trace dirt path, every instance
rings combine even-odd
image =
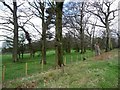
[[[93,57],[93,60],[105,60],[109,59],[113,57],[117,57],[118,55],[118,54],[117,50],[113,50],[115,51],[105,52],[98,56]]]

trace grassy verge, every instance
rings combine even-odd
[[[47,72],[41,73],[31,74],[33,75],[29,76],[23,78],[10,81],[6,82],[3,83],[4,87],[12,88],[17,87],[17,88],[21,87],[28,88],[63,88],[117,88],[118,86],[118,59],[117,52],[113,52],[116,53],[113,55],[116,55],[108,59],[100,60],[87,59],[86,61],[79,61],[67,64],[64,68],[53,70],[48,70]]]
[[[12,56],[8,54],[2,55],[2,64],[5,65],[6,68],[5,73],[5,78],[4,80],[6,81],[15,79],[20,78],[25,76],[25,64],[27,61],[28,69],[28,75],[31,75],[36,73],[40,73],[44,71],[48,71],[47,70],[55,68],[55,51],[51,50],[52,51],[47,51],[47,65],[44,65],[44,67],[42,71],[40,61],[41,57],[39,57],[38,58],[37,53],[35,57],[31,59],[29,58],[29,54],[25,54],[24,57],[23,61],[22,58],[20,61],[22,62],[18,62],[14,63],[12,61]],[[77,52],[71,51],[73,52],[69,54],[69,53],[64,54],[64,59],[66,56],[66,63],[68,64],[73,62],[80,61],[84,55],[86,58],[91,57],[93,56],[93,52],[89,51],[86,52],[86,54],[82,55],[79,53],[75,53]]]

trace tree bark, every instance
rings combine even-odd
[[[64,66],[63,60],[63,56],[62,43],[62,14],[63,2],[56,2],[56,24],[55,22],[56,26],[56,31],[55,35],[56,33],[55,37],[56,43],[56,48],[55,46],[56,50],[56,57],[57,65],[61,67],[63,64]]]
[[[18,59],[17,55],[18,51],[18,28],[17,15],[17,2],[14,1],[13,4],[13,14],[14,28],[14,34],[13,47],[13,60],[15,63]]]
[[[42,11],[42,60],[41,61],[43,60],[43,64],[46,64],[46,29],[47,29],[47,27],[45,23],[45,21],[44,18],[46,17],[44,16],[44,3],[42,3],[43,6],[42,6],[43,8],[41,8],[41,11]],[[42,63],[42,62],[41,62]]]
[[[92,50],[92,33],[90,36],[90,50]]]
[[[106,35],[107,33],[106,40],[106,47],[105,51],[107,52],[110,51],[110,37],[109,24],[107,18],[106,21]]]
[[[81,36],[80,37],[81,37],[81,40],[80,41],[81,41],[81,53],[84,53],[84,33],[83,33],[83,30],[81,30],[82,32],[81,32]],[[81,28],[82,29],[82,28]]]
[[[80,29],[80,33],[81,41],[80,39],[81,43],[81,53],[84,53],[84,35],[83,22],[83,4],[85,3],[82,3],[81,10],[81,17],[80,22],[81,26],[80,24],[81,28]]]
[[[118,35],[118,47],[120,50],[120,35]]]
[[[66,35],[66,41],[63,43],[66,43],[66,51],[67,53],[71,53],[71,45],[70,40],[71,42],[71,36],[69,31]]]
[[[44,20],[42,20],[42,59],[44,64],[46,64],[46,30]]]
[[[94,50],[95,38],[95,27],[93,28],[93,32],[92,43],[92,50]]]

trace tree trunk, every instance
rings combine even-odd
[[[59,65],[61,67],[63,64],[64,66],[63,61],[63,56],[62,43],[62,14],[63,2],[56,2],[56,33],[55,37],[56,43],[56,57],[57,65]]]
[[[92,41],[92,33],[90,36],[90,50],[92,51],[93,50]]]
[[[18,51],[18,28],[17,15],[17,2],[14,1],[13,4],[13,14],[14,28],[14,34],[13,47],[13,60],[15,63],[18,59],[17,55]]]
[[[81,9],[82,7],[81,12],[81,18],[80,22],[81,26],[80,31],[81,43],[81,53],[84,53],[84,35],[83,22],[83,4],[82,2],[82,6]]]
[[[70,40],[71,42],[70,32],[68,38],[68,44],[67,42],[68,46],[68,53],[71,53],[71,45]]]
[[[74,42],[73,42],[74,44],[73,44],[74,45],[74,50],[75,50],[75,52],[79,52],[80,49],[79,49],[79,43],[78,43],[79,41],[77,40],[77,38],[75,37],[76,36],[74,32]],[[74,31],[75,32],[75,31]]]
[[[68,37],[67,38],[65,42],[66,42],[66,51],[67,53],[71,53],[71,47],[70,40],[70,36]]]
[[[42,59],[44,64],[46,64],[46,29],[45,28],[43,20],[42,22],[42,29],[43,27],[42,32]]]
[[[108,52],[110,49],[110,34],[108,21],[106,21],[106,31],[107,35],[106,40],[106,50],[104,51]]]
[[[118,47],[120,50],[120,34],[118,37]]]
[[[84,33],[82,29],[81,32],[81,53],[84,53]]]
[[[41,4],[43,4],[43,8],[41,9],[42,11],[42,58],[41,62],[43,59],[43,64],[46,64],[46,27],[47,27],[44,20],[45,16],[44,18],[44,3]]]
[[[31,42],[29,42],[29,46],[30,54],[30,58],[33,58],[34,56],[34,52],[33,47]]]
[[[93,32],[92,43],[92,50],[94,50],[95,39],[94,41],[95,37],[95,27],[92,29],[94,29]]]
[[[69,53],[71,53],[71,50],[70,41],[68,41],[68,45],[67,48],[68,46],[67,51]]]
[[[94,46],[95,42],[94,41],[94,36],[92,39],[92,50],[94,50]]]

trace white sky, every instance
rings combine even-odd
[[[31,19],[31,21],[35,23],[37,23],[35,24],[41,27],[39,28],[43,28],[39,25],[41,25],[41,20],[37,18]],[[33,34],[33,31],[36,38],[40,38],[40,34],[39,36],[38,33],[31,29],[31,27],[29,28],[31,33]],[[115,0],[115,1],[111,9],[117,8],[118,7],[118,3],[120,0]],[[66,3],[70,1],[75,2],[79,2],[84,1],[86,0],[65,0],[64,4],[65,3]],[[1,9],[4,9],[5,8],[3,4],[1,2],[0,5],[0,9]],[[1,29],[0,31],[0,35],[4,35],[6,33],[2,32],[2,31]],[[117,23],[114,27],[118,28],[118,24]],[[27,0],[20,0],[18,1],[24,2]],[[0,47],[2,47],[2,42],[0,41]],[[1,10],[0,11],[0,15],[1,15],[5,13],[1,12]],[[54,31],[56,29],[52,28],[51,31]],[[3,39],[3,37],[0,37],[0,40],[4,40]],[[9,2],[13,0],[6,0],[4,1],[9,1]],[[115,23],[118,19],[115,19],[117,20],[114,20]],[[94,0],[89,0],[90,2]],[[98,30],[99,30],[99,28],[95,28]],[[98,0],[96,1],[100,1],[102,0]],[[32,1],[34,0],[29,0]],[[96,34],[98,33],[97,31]],[[1,19],[0,21],[1,23]]]

